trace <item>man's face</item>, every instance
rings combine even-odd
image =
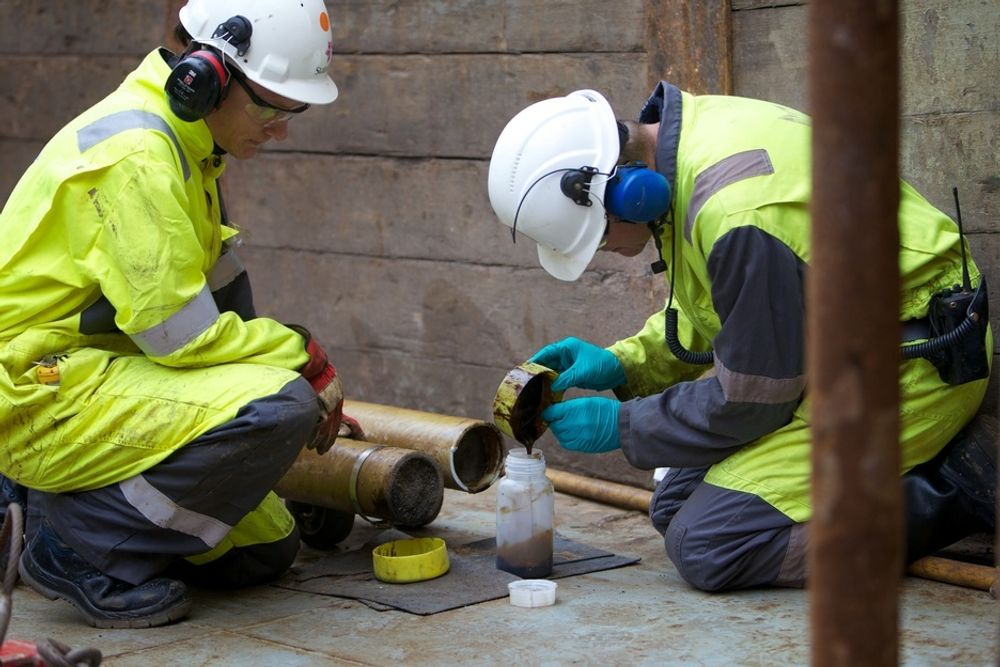
[[[266,122],[259,120],[260,105],[256,104],[244,87],[250,87],[259,100],[282,109],[292,109],[303,106],[295,101],[283,97],[265,89],[249,80],[238,80],[237,75],[233,75],[229,85],[226,97],[215,111],[205,118],[215,142],[228,153],[238,159],[246,159],[255,156],[259,147],[272,139],[282,141],[287,137],[289,119],[271,120]]]
[[[608,215],[608,227],[602,243],[599,249],[603,251],[613,252],[626,257],[633,257],[642,252],[652,236],[648,226],[644,224],[627,222],[613,215]]]

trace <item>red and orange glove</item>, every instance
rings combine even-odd
[[[344,398],[341,384],[335,368],[329,361],[325,350],[316,342],[308,331],[301,326],[288,325],[306,339],[305,348],[310,358],[300,371],[316,392],[321,408],[321,420],[313,437],[307,445],[308,449],[315,449],[318,454],[325,454],[335,442],[338,435],[342,435],[363,440],[364,434],[358,422],[352,418],[343,415],[343,402]]]

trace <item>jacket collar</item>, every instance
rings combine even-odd
[[[171,111],[164,89],[165,82],[171,71],[168,61],[176,57],[173,53],[163,47],[149,53],[135,70],[128,76],[123,84],[124,88],[142,99],[144,106],[163,118],[171,128],[192,163],[200,163],[212,157],[214,144],[210,130],[204,121],[186,122],[180,119]]]
[[[655,156],[656,162],[655,169],[666,177],[671,187],[671,192],[676,193],[677,154],[681,130],[682,96],[680,89],[662,80],[648,99],[639,115],[639,122],[647,124],[660,122]]]

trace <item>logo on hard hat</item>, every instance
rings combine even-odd
[[[326,73],[332,60],[333,48],[333,42],[329,40],[324,55],[325,59],[324,63],[316,66],[315,71],[316,74],[322,74]]]

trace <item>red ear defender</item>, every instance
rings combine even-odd
[[[172,70],[166,81],[165,88],[171,109],[180,119],[189,122],[200,120],[206,116],[219,104],[228,81],[229,74],[221,59],[220,55],[210,49],[201,49],[192,52],[183,57]]]

